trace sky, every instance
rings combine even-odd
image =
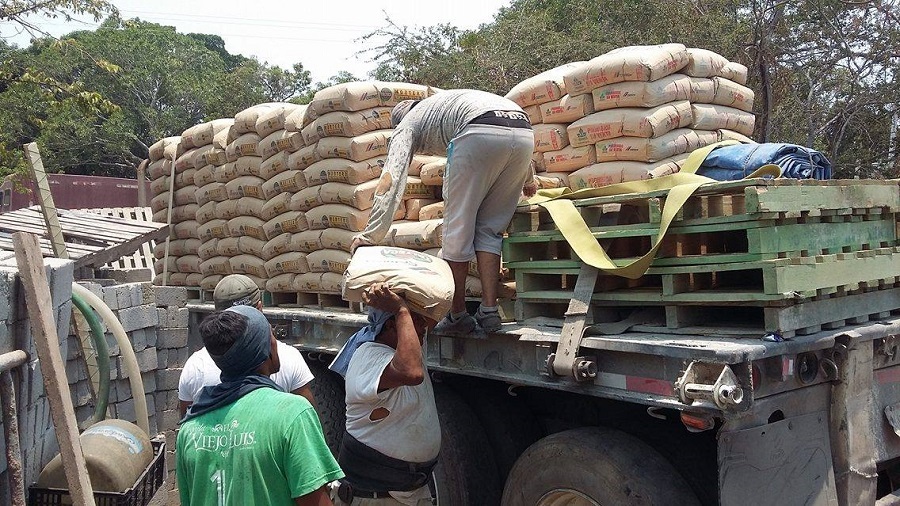
[[[366,48],[358,39],[363,35],[386,25],[385,14],[400,26],[428,26],[440,23],[450,23],[462,29],[470,29],[491,21],[499,9],[509,5],[511,0],[454,0],[450,1],[420,0],[341,0],[336,2],[301,0],[212,1],[208,0],[112,0],[125,19],[138,17],[144,20],[172,26],[182,33],[194,32],[215,34],[222,37],[229,53],[255,56],[261,61],[287,68],[299,61],[310,72],[313,82],[323,81],[344,69],[363,79],[374,66],[367,55],[357,55]],[[97,24],[91,19],[81,19],[68,22],[60,18],[50,19],[33,17],[28,20],[56,37],[73,31],[96,28]],[[0,23],[0,36],[19,46],[27,46],[31,37],[26,33],[17,34],[16,27],[8,23]]]

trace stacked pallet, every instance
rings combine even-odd
[[[896,226],[900,205],[900,193],[896,182],[848,180],[822,181],[779,179],[715,183],[700,188],[685,204],[662,240],[660,250],[646,274],[634,280],[601,272],[591,300],[597,321],[614,321],[628,318],[640,328],[662,331],[709,332],[698,327],[716,326],[716,332],[749,335],[776,334],[785,338],[883,317],[896,309],[900,294],[900,243]],[[517,213],[504,246],[504,257],[518,284],[516,316],[521,320],[537,316],[563,316],[582,264],[554,225],[542,212]],[[574,205],[597,226],[590,229],[612,260],[623,266],[648,251],[657,238],[666,191],[579,200]]]

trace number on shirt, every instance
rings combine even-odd
[[[217,470],[211,476],[210,480],[216,484],[217,498],[217,502],[218,506],[225,506],[224,478],[224,470]]]

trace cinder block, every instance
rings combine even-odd
[[[84,362],[77,360],[73,360],[65,362],[65,367],[68,383],[71,385],[75,384],[80,381],[87,379],[87,371]]]
[[[148,346],[153,347],[157,347],[157,327],[149,327],[144,329],[145,339]]]
[[[116,418],[136,423],[136,414],[134,400],[132,399],[127,399],[126,401],[115,403],[115,410]]]
[[[110,402],[122,402],[132,397],[132,392],[130,382],[129,380],[122,380],[122,379],[111,382]]]
[[[182,348],[187,346],[189,332],[187,328],[161,328],[157,330],[157,346],[160,348]]]
[[[147,304],[129,308],[125,308],[118,311],[118,316],[125,332],[130,332],[134,330],[157,326],[159,322],[156,306]]]
[[[157,356],[157,369],[161,370],[168,368],[168,350],[162,349],[158,349]]]
[[[104,302],[110,309],[114,311],[118,310],[122,307],[119,303],[118,290],[118,285],[114,285],[103,288],[102,297]]]
[[[185,307],[175,307],[161,308],[157,307],[159,326],[161,328],[187,328],[189,323],[189,310]]]
[[[183,348],[169,349],[168,352],[167,367],[172,368],[183,368],[190,355],[189,350],[185,347]]]
[[[145,394],[145,401],[147,405],[148,416],[153,416],[156,412],[156,406],[154,396],[151,394]]]
[[[74,406],[78,407],[87,405],[92,403],[93,398],[90,385],[89,380],[85,379],[78,382],[70,388]]]
[[[157,391],[156,376],[155,370],[154,372],[141,373],[142,382],[144,387],[144,393],[153,393]]]
[[[104,298],[103,291],[103,287],[99,283],[87,281],[78,281],[78,285],[79,284],[87,289],[93,293],[93,294],[102,299]]]
[[[165,410],[160,413],[158,430],[167,431],[176,429],[180,420],[179,410],[175,409],[170,410]],[[167,446],[168,449],[174,450],[174,446],[170,447]],[[174,462],[174,459],[170,461],[167,458],[167,462]]]
[[[156,377],[157,390],[177,390],[180,376],[182,372],[182,368],[170,368],[156,371],[157,379]]]
[[[136,352],[136,356],[139,368],[141,372],[156,370],[157,366],[157,349],[154,347],[148,347],[143,350]]]
[[[156,305],[162,307],[185,307],[187,300],[187,293],[186,289],[182,287],[160,286],[155,286],[153,289]]]
[[[148,344],[146,338],[146,329],[138,329],[129,333],[129,337],[134,351],[138,352],[147,348]]]
[[[112,357],[116,357],[120,355],[120,349],[117,340],[114,335],[110,333],[105,334],[109,355]]]

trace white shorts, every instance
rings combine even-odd
[[[474,260],[477,250],[500,255],[503,235],[519,202],[524,185],[531,174],[531,157],[534,147],[534,137],[531,129],[474,124],[467,126],[450,142],[443,185],[444,209],[442,256],[446,261],[465,262]]]

